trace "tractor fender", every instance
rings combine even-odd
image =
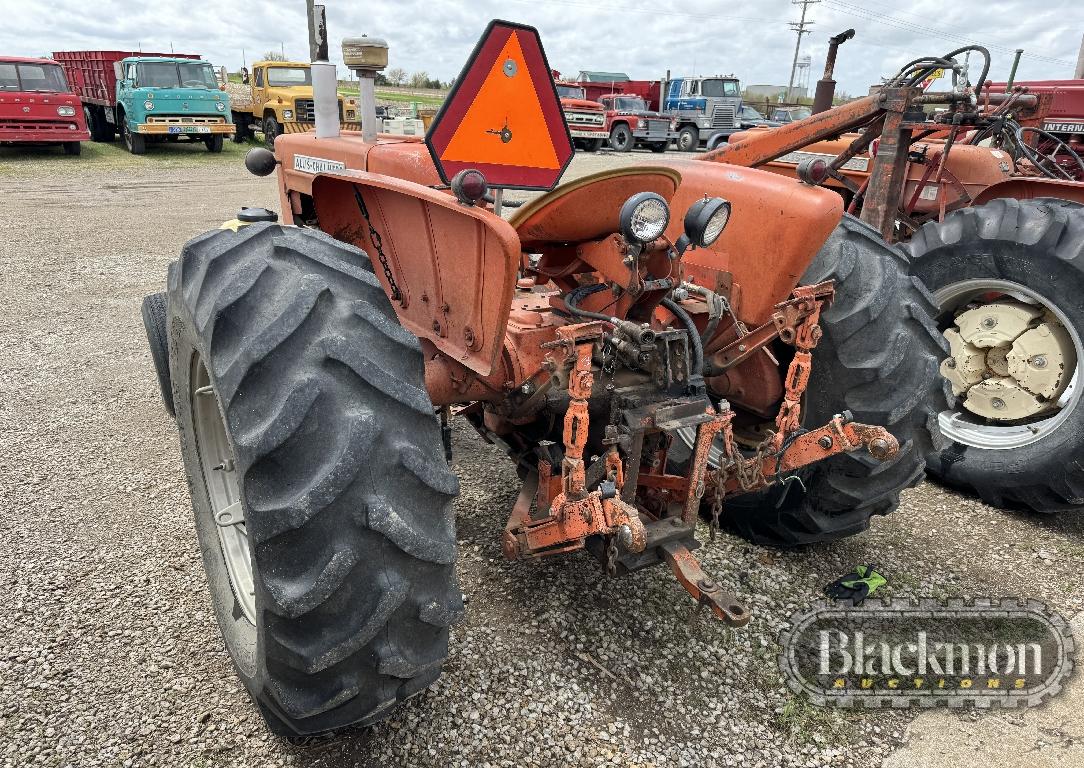
[[[312,198],[321,229],[336,239],[352,244],[367,252],[376,275],[389,297],[401,325],[420,339],[429,341],[438,351],[481,376],[489,375],[500,360],[520,259],[520,241],[514,227],[487,209],[460,204],[453,196],[418,183],[376,173],[345,170],[315,176],[312,183]]]
[[[713,245],[688,251],[683,258],[687,273],[701,285],[730,289],[731,300],[740,317],[748,323],[759,324],[769,320],[775,305],[787,298],[843,216],[843,200],[837,193],[765,171],[722,164],[693,161],[681,162],[675,159],[672,166],[681,174],[681,182],[670,203],[672,214],[666,235],[674,242],[682,233],[684,214],[692,204],[706,195],[722,197],[731,203],[732,214],[725,230]]]
[[[1084,204],[1084,184],[1077,182],[1040,178],[1021,177],[1012,178],[990,185],[975,197],[972,204],[978,206],[994,200],[1007,198],[1021,200],[1028,200],[1042,198],[1052,198],[1072,201]]]

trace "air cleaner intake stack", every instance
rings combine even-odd
[[[376,113],[375,90],[375,75],[384,69],[388,62],[388,45],[384,39],[363,36],[359,38],[347,38],[342,41],[344,64],[357,75],[359,86],[359,115],[361,122],[363,140],[368,143],[375,143],[378,130],[378,121]]]

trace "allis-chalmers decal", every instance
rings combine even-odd
[[[343,162],[302,155],[294,155],[293,169],[304,173],[315,174],[336,171],[345,170],[345,165]]]
[[[1073,669],[1074,638],[1066,620],[1038,601],[950,600],[946,605],[933,600],[896,600],[875,604],[818,603],[813,609],[795,614],[781,634],[780,667],[793,691],[806,694],[816,704],[846,707],[892,707],[937,706],[1014,707],[1035,705],[1059,692]]]

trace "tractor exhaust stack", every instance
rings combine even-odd
[[[308,0],[307,5],[309,25],[309,38],[316,135],[319,138],[334,138],[339,136],[340,124],[338,106],[337,67],[329,62],[325,7]]]
[[[829,47],[822,79],[817,84],[811,113],[816,114],[826,111],[832,107],[836,83],[833,78],[838,46],[855,35],[855,29],[849,29],[830,38]]]

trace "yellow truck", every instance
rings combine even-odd
[[[258,131],[263,133],[266,143],[271,146],[276,138],[284,133],[303,133],[315,127],[315,112],[310,65],[306,62],[260,61],[254,64],[246,84],[230,87],[232,116],[235,126],[234,141],[241,143]],[[356,99],[339,96],[339,117],[342,130],[360,130]]]

